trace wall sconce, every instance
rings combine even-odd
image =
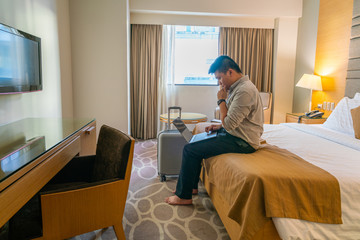
[[[312,101],[312,91],[315,90],[322,91],[321,77],[311,74],[304,74],[301,78],[296,85],[298,87],[307,88],[305,89],[310,89],[310,97],[309,108],[309,112],[311,111]]]

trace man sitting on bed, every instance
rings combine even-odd
[[[221,125],[212,125],[205,128],[206,132],[213,131],[219,131],[217,137],[185,145],[183,151],[182,164],[176,188],[175,195],[165,199],[165,202],[174,205],[183,205],[192,204],[192,194],[196,194],[197,192],[202,159],[226,153],[252,153],[258,148],[260,139],[263,132],[263,124],[264,120],[262,103],[257,89],[247,75],[243,75],[238,65],[229,56],[219,56],[210,67],[209,72],[214,74],[221,88],[217,94],[218,101],[217,102],[220,108],[220,113]]]

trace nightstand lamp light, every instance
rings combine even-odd
[[[309,108],[309,112],[311,111],[312,101],[312,91],[315,90],[322,91],[321,77],[319,76],[314,75],[310,74],[304,74],[301,78],[296,85],[298,87],[307,88],[305,89],[310,89],[310,97]]]

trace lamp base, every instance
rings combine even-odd
[[[312,106],[312,89],[310,89],[310,97],[309,108],[309,112],[311,112]]]

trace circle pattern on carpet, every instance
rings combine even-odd
[[[134,161],[130,183],[129,192],[124,215],[123,223],[127,239],[132,239],[136,240],[145,239],[170,239],[174,240],[185,239],[192,239],[221,240],[230,239],[212,203],[203,186],[199,183],[199,194],[193,197],[193,205],[183,206],[172,206],[165,203],[164,199],[169,196],[173,195],[172,192],[176,185],[176,178],[167,178],[167,182],[160,182],[157,172],[157,140],[147,140],[145,141],[137,141],[135,146]]]

